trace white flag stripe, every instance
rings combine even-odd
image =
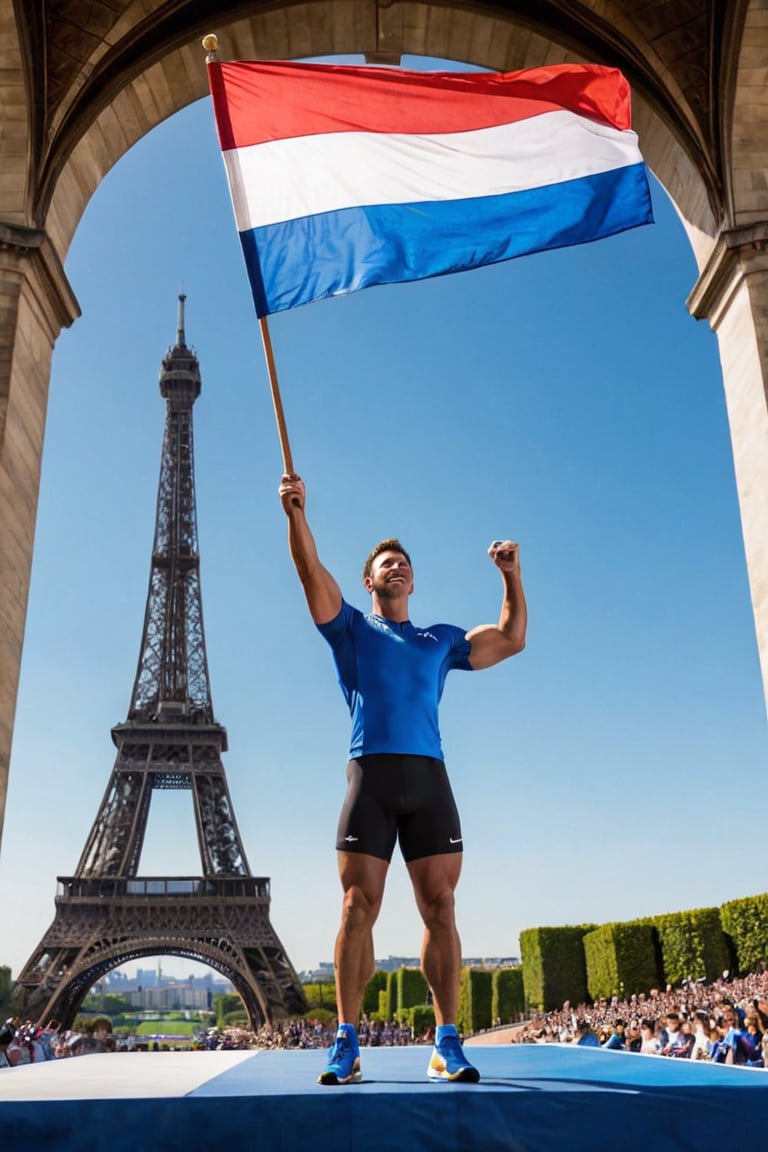
[[[360,133],[350,132],[290,138],[223,152],[239,232],[271,224],[351,207],[472,198],[537,188],[642,162],[635,132],[621,131],[564,111],[555,111],[505,125],[465,132],[425,135]]]

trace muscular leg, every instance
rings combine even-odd
[[[458,1007],[458,993],[461,964],[461,946],[455,922],[454,905],[454,892],[461,872],[462,853],[429,856],[413,860],[407,865],[413,886],[417,905],[424,923],[424,930],[421,958],[422,971],[433,995],[436,1024],[455,1024]]]
[[[375,970],[375,962],[372,930],[380,910],[389,863],[385,860],[361,853],[338,852],[339,874],[344,893],[341,926],[336,940],[334,956],[337,1002],[340,1023],[350,1023],[357,1029],[365,989]]]

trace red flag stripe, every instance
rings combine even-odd
[[[209,63],[209,77],[221,147],[225,150],[293,137],[340,132],[415,133],[459,132],[509,123],[563,108],[622,130],[631,127],[629,84],[618,70],[594,65],[560,65],[509,73],[428,73],[375,68],[260,61]]]

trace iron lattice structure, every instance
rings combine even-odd
[[[117,755],[108,785],[73,877],[58,877],[54,919],[16,981],[22,1014],[44,1023],[54,1018],[69,1028],[90,988],[111,969],[148,955],[172,954],[203,962],[227,977],[240,993],[253,1028],[307,1008],[302,986],[270,922],[270,879],[251,875],[236,821],[221,755],[227,750],[226,729],[214,719],[204,635],[195,494],[192,409],[202,387],[197,355],[185,344],[183,295],[179,297],[177,341],[162,361],[159,383],[166,410],[151,570],[138,666],[127,720],[111,729]],[[138,871],[154,789],[191,790],[202,872],[200,877],[140,877]]]

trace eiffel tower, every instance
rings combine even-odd
[[[168,953],[201,962],[228,977],[242,998],[253,1030],[277,1017],[305,1012],[306,1003],[300,982],[270,922],[270,878],[252,876],[239,833],[221,757],[227,749],[226,729],[214,720],[203,625],[194,480],[192,408],[202,388],[197,355],[185,344],[183,295],[179,295],[177,342],[163,359],[159,382],[166,409],[151,571],[138,666],[127,720],[111,729],[117,755],[105,794],[73,877],[58,877],[54,919],[17,980],[16,997],[23,1015],[44,1023],[54,1018],[70,1028],[88,991],[110,970],[143,957]],[[202,869],[200,877],[144,877],[137,873],[154,789],[191,790]]]

